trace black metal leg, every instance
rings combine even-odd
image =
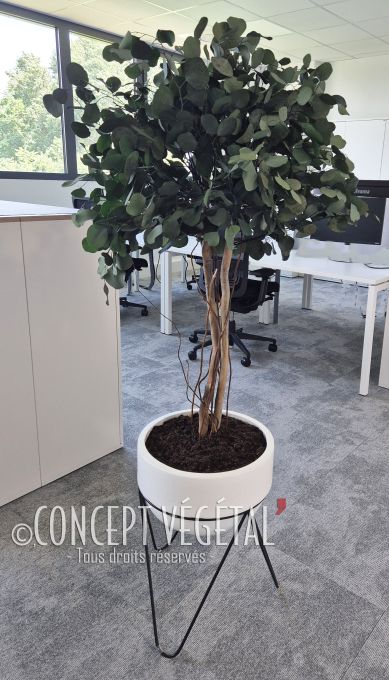
[[[158,547],[156,544],[154,533],[151,522],[150,516],[148,510],[147,512],[147,521],[150,534],[151,537],[154,550],[160,552],[166,549],[175,539],[179,532],[177,530],[173,533],[170,544],[169,542],[168,542],[162,546]]]
[[[277,579],[272,565],[267,551],[265,546],[263,540],[258,524],[256,518],[255,519],[256,529],[257,531],[259,543],[262,552],[265,560],[268,567],[276,588],[279,588],[279,584]]]
[[[145,551],[150,599],[153,624],[153,628],[155,644],[163,657],[173,659],[181,652],[206,601],[220,571],[230,551],[235,539],[249,513],[248,511],[242,515],[237,528],[232,537],[206,590],[202,599],[191,621],[181,642],[175,652],[170,653],[162,651],[159,644],[158,630],[156,616],[156,612],[153,588],[151,569],[150,555],[147,543],[145,545]],[[149,521],[148,509],[146,507],[147,520]],[[142,515],[142,525],[144,520]]]
[[[240,337],[240,336],[233,334],[231,335],[232,343],[233,344],[235,344],[244,354],[247,358],[249,361],[251,357],[251,356],[249,351],[242,341]]]
[[[241,332],[240,334],[239,332],[239,337],[243,339],[260,341],[264,342],[275,343],[276,345],[276,339],[265,336],[263,336]]]
[[[164,550],[171,545],[174,541],[179,532],[177,529],[173,534],[170,543],[168,542],[162,546],[158,547],[155,540],[155,537],[150,517],[148,510],[147,511],[147,523],[150,534],[152,541],[153,547],[155,551],[160,552]],[[146,501],[140,491],[139,494],[140,506],[146,506]],[[143,525],[143,514],[142,516],[142,527]]]
[[[150,252],[149,255],[150,278],[150,282],[148,286],[139,286],[147,290],[151,290],[153,288],[155,281],[156,275],[154,259],[153,252]]]

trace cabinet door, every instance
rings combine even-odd
[[[33,379],[26,293],[20,225],[20,221],[0,222],[0,317],[1,321],[0,346],[0,506],[40,486],[40,476]]]
[[[86,229],[76,229],[69,219],[49,218],[22,222],[22,231],[30,322],[42,480],[45,484],[119,448],[122,444],[120,410],[118,299],[114,291],[110,289],[108,307],[103,290],[103,285],[97,274],[97,256],[83,252],[81,242]]]

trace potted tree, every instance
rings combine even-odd
[[[140,433],[138,455],[138,486],[155,513],[160,516],[162,506],[172,511],[186,498],[192,519],[203,506],[208,506],[207,519],[212,520],[219,500],[223,497],[226,508],[219,516],[230,522],[230,506],[239,506],[244,511],[259,504],[271,488],[273,460],[273,438],[265,426],[247,415],[224,412],[230,366],[228,327],[231,293],[230,271],[232,258],[244,254],[258,260],[271,253],[276,242],[286,260],[295,241],[291,234],[306,235],[313,233],[316,219],[328,217],[333,230],[340,230],[367,212],[367,205],[353,194],[357,184],[352,162],[341,152],[345,143],[327,117],[335,105],[341,114],[348,114],[343,97],[326,93],[326,82],[333,70],[328,62],[312,67],[309,54],[298,67],[291,65],[288,58],[277,59],[258,32],[246,33],[245,20],[232,17],[213,26],[213,38],[209,46],[200,40],[208,21],[202,18],[191,35],[173,54],[174,32],[161,29],[151,44],[131,33],[104,48],[102,58],[122,64],[124,80],[114,77],[90,83],[85,65],[70,63],[66,75],[75,92],[81,116],[72,125],[75,134],[87,143],[82,160],[88,172],[70,184],[93,180],[96,184],[89,194],[91,206],[76,213],[75,225],[89,224],[82,246],[90,253],[100,252],[98,272],[106,285],[121,288],[141,234],[144,252],[183,245],[194,235],[201,244],[206,291],[206,314],[213,345],[207,370],[192,389],[190,409],[155,420]],[[69,90],[57,89],[43,99],[48,112],[58,116],[67,104]],[[152,83],[146,84],[150,69],[159,67]],[[75,197],[87,196],[83,185],[72,192]],[[98,104],[104,94],[104,107]]]

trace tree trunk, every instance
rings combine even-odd
[[[203,267],[206,291],[206,300],[209,311],[209,316],[212,345],[207,382],[201,402],[199,413],[199,437],[204,436],[209,432],[212,413],[212,409],[218,371],[220,354],[220,329],[219,312],[216,297],[213,251],[211,247],[205,240],[202,247]]]
[[[226,245],[223,255],[220,274],[221,297],[220,310],[221,337],[220,340],[220,371],[215,403],[214,415],[214,419],[212,423],[212,431],[217,431],[220,427],[221,423],[224,398],[228,379],[229,369],[229,321],[231,293],[229,274],[232,256],[232,251]]]
[[[220,309],[217,299],[219,292],[216,288],[219,284],[215,282],[216,274],[214,267],[213,249],[204,241],[202,250],[204,275],[206,291],[206,299],[209,311],[209,315],[212,347],[206,386],[201,401],[199,413],[199,437],[204,436],[210,432],[216,432],[219,428],[221,423],[223,403],[227,384],[229,367],[229,328],[230,292],[229,273],[232,255],[232,251],[226,247],[224,251],[220,272],[220,286],[221,290]]]

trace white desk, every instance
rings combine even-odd
[[[378,293],[389,288],[389,269],[373,269],[359,263],[345,263],[332,261],[327,258],[300,257],[296,251],[292,251],[288,260],[284,262],[279,254],[264,257],[261,261],[250,260],[250,269],[257,269],[263,266],[278,270],[304,274],[302,308],[311,309],[312,303],[312,285],[313,277],[323,277],[342,281],[355,282],[368,285],[368,295],[361,368],[360,388],[359,392],[363,396],[368,394],[377,297]],[[171,249],[161,255],[161,333],[172,334],[172,298],[171,289],[172,267],[171,259],[173,255],[201,255],[201,248],[194,237],[190,237],[186,247]],[[389,324],[387,318],[379,386],[389,388]]]

